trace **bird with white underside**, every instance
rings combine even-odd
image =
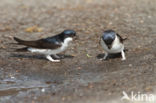
[[[59,34],[58,34],[54,36],[41,39],[37,40],[34,40],[30,41],[22,40],[16,37],[14,37],[14,40],[18,42],[17,43],[18,45],[22,45],[26,46],[26,47],[15,50],[18,51],[31,51],[29,52],[44,54],[49,61],[56,62],[60,62],[60,60],[58,59],[57,60],[52,58],[51,55],[52,55],[56,58],[60,58],[58,57],[60,56],[56,55],[66,50],[69,45],[69,43],[75,39],[76,37],[76,32],[73,30],[64,30],[64,31]]]
[[[127,38],[123,39],[120,35],[113,30],[108,30],[104,31],[100,39],[100,43],[103,48],[105,52],[105,56],[100,60],[106,60],[109,54],[112,54],[121,53],[122,59],[122,60],[126,60],[124,49],[124,43],[123,45],[124,40],[128,39]]]

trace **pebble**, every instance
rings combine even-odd
[[[41,92],[45,92],[45,89],[43,88],[42,87]]]
[[[15,77],[11,76],[11,79],[15,79]]]
[[[129,67],[132,67],[134,65],[130,64],[129,63]]]

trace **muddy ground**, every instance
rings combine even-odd
[[[155,47],[156,39],[156,0],[81,0],[78,1],[72,0],[65,1],[57,0],[2,0],[0,2],[0,103],[105,103],[109,103],[114,100],[113,103],[117,103],[117,99],[121,103],[120,99],[123,91],[130,94],[133,91],[143,93],[155,93],[156,83],[156,45]],[[60,55],[66,55],[60,63],[53,63],[45,59],[43,55],[21,52],[23,53],[14,52],[15,48],[19,48],[23,46],[17,46],[10,43],[16,43],[13,39],[14,36],[28,40],[33,40],[54,35],[63,31],[65,29],[74,29],[79,36],[79,40],[74,41],[68,49]],[[126,53],[127,61],[121,61],[121,57],[108,59],[107,61],[100,61],[97,56],[104,53],[103,49],[99,45],[99,39],[103,31],[109,29],[115,29],[121,36],[129,38],[125,42],[125,46],[128,50]],[[37,30],[31,30],[34,25]]]

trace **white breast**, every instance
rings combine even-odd
[[[109,53],[117,53],[121,52],[124,48],[124,45],[121,43],[120,42],[118,37],[116,35],[114,42],[113,40],[112,48],[110,50],[102,39],[102,37],[100,42],[105,51]]]
[[[51,55],[60,53],[67,49],[67,48],[69,44],[73,39],[69,37],[67,38],[66,38],[62,44],[63,45],[59,48],[51,50],[53,49],[41,49],[33,48],[29,48],[27,49],[31,52],[34,52],[48,55]]]

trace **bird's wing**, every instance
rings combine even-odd
[[[124,41],[128,38],[123,38],[117,33],[116,35],[118,36],[120,41],[123,43],[123,41]]]
[[[24,45],[30,47],[42,49],[55,49],[61,47],[61,43],[57,42],[56,41],[54,38],[51,38],[51,40],[47,38],[45,39],[41,39],[34,41],[28,41],[22,40],[16,37],[14,37],[14,41],[15,39],[17,41],[19,45]]]

